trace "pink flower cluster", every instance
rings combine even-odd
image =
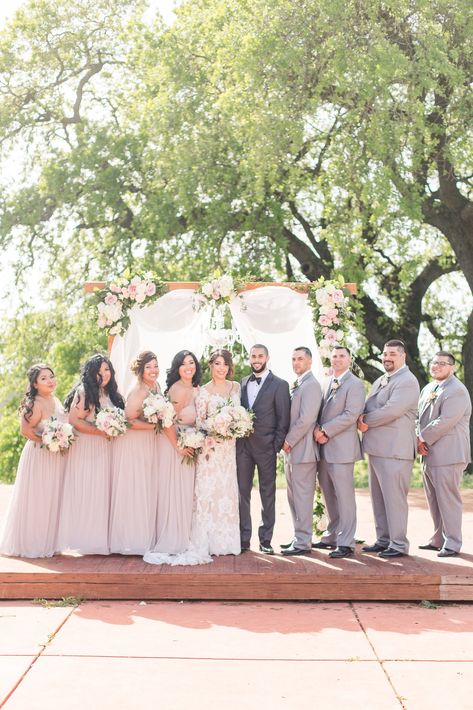
[[[343,309],[347,303],[347,299],[344,295],[341,289],[332,284],[328,283],[316,291],[316,300],[320,307],[319,311],[318,324],[323,327],[321,329],[323,338],[319,343],[319,350],[322,357],[327,357],[331,347],[342,341],[344,337],[344,330],[340,327],[341,321],[340,316]]]
[[[149,276],[135,276],[130,279],[122,277],[112,282],[102,301],[98,302],[98,318],[97,323],[100,328],[109,328],[110,335],[120,335],[125,330],[122,321],[127,315],[128,311],[133,305],[137,304],[141,305],[149,298],[153,297],[156,293],[156,286]]]

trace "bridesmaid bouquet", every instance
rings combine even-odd
[[[196,463],[199,454],[203,451],[207,438],[204,432],[192,427],[179,430],[178,437],[178,445],[180,449],[191,448],[195,451],[192,455],[183,457],[183,462],[192,465]]]
[[[171,427],[174,423],[176,418],[176,414],[173,405],[169,399],[158,393],[151,392],[143,401],[143,414],[145,419],[149,422],[155,424],[156,433],[160,432],[165,428]]]
[[[234,404],[231,400],[228,400],[215,408],[215,409],[207,418],[204,424],[205,428],[211,436],[218,440],[228,440],[245,437],[252,433],[253,429],[253,425],[254,413],[245,409],[243,406]]]
[[[41,437],[42,441],[41,448],[47,448],[50,452],[55,453],[65,454],[75,439],[72,425],[65,422],[60,422],[56,417],[52,416],[44,421],[44,428]]]
[[[117,407],[104,407],[96,414],[94,422],[97,429],[104,432],[108,437],[113,438],[125,434],[128,427],[128,423],[123,410]]]

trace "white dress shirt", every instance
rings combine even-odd
[[[261,377],[261,381],[259,385],[255,380],[252,381],[248,380],[247,387],[247,392],[249,407],[252,408],[258,394],[266,378],[270,371],[266,369],[264,372],[258,374],[254,372],[255,377]]]

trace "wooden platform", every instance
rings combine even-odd
[[[59,598],[69,596],[79,596],[85,599],[99,599],[274,600],[412,600],[473,601],[473,559],[471,542],[473,533],[473,491],[464,491],[465,509],[464,532],[466,543],[461,556],[439,560],[434,552],[419,551],[417,545],[428,540],[431,524],[422,491],[411,491],[409,533],[412,555],[391,561],[362,553],[359,544],[354,558],[331,560],[326,552],[314,550],[311,556],[284,558],[278,554],[271,557],[252,551],[236,557],[230,556],[216,558],[212,564],[190,567],[153,566],[146,564],[139,557],[108,556],[89,556],[83,557],[59,556],[44,560],[24,560],[0,557],[0,599]],[[357,492],[359,519],[358,536],[370,542],[375,540],[368,491]],[[284,491],[278,491],[278,520],[274,542],[275,550],[279,550],[279,543],[290,539],[290,523]]]

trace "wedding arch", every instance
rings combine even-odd
[[[133,305],[126,314],[126,328],[109,328],[109,352],[116,371],[120,390],[126,394],[134,380],[128,364],[140,350],[149,349],[157,353],[160,366],[160,383],[164,384],[166,373],[174,354],[181,349],[191,349],[199,359],[212,347],[230,347],[237,338],[247,351],[256,343],[265,343],[270,353],[270,366],[275,373],[287,380],[292,380],[291,354],[294,347],[305,345],[313,351],[313,372],[318,377],[323,377],[323,368],[314,327],[314,312],[308,298],[312,284],[251,282],[234,285],[231,277],[220,277],[202,285],[196,282],[169,282],[159,285],[158,290],[147,287],[154,300],[147,306],[145,296]],[[84,285],[87,293],[98,291],[106,294],[103,303],[109,303],[110,312],[120,304],[114,293],[121,297],[121,291],[128,293],[117,278],[116,284],[107,287],[103,282],[89,282]],[[321,316],[317,319],[319,331],[330,331],[325,323],[331,323],[326,314],[330,315],[330,308],[322,305]],[[125,282],[129,290],[133,281],[146,293],[146,282],[138,276]],[[101,316],[101,325],[113,323],[104,304]],[[356,284],[343,284],[346,293],[356,294]],[[229,310],[231,327],[225,317],[225,308]],[[326,281],[325,290],[336,288]]]

